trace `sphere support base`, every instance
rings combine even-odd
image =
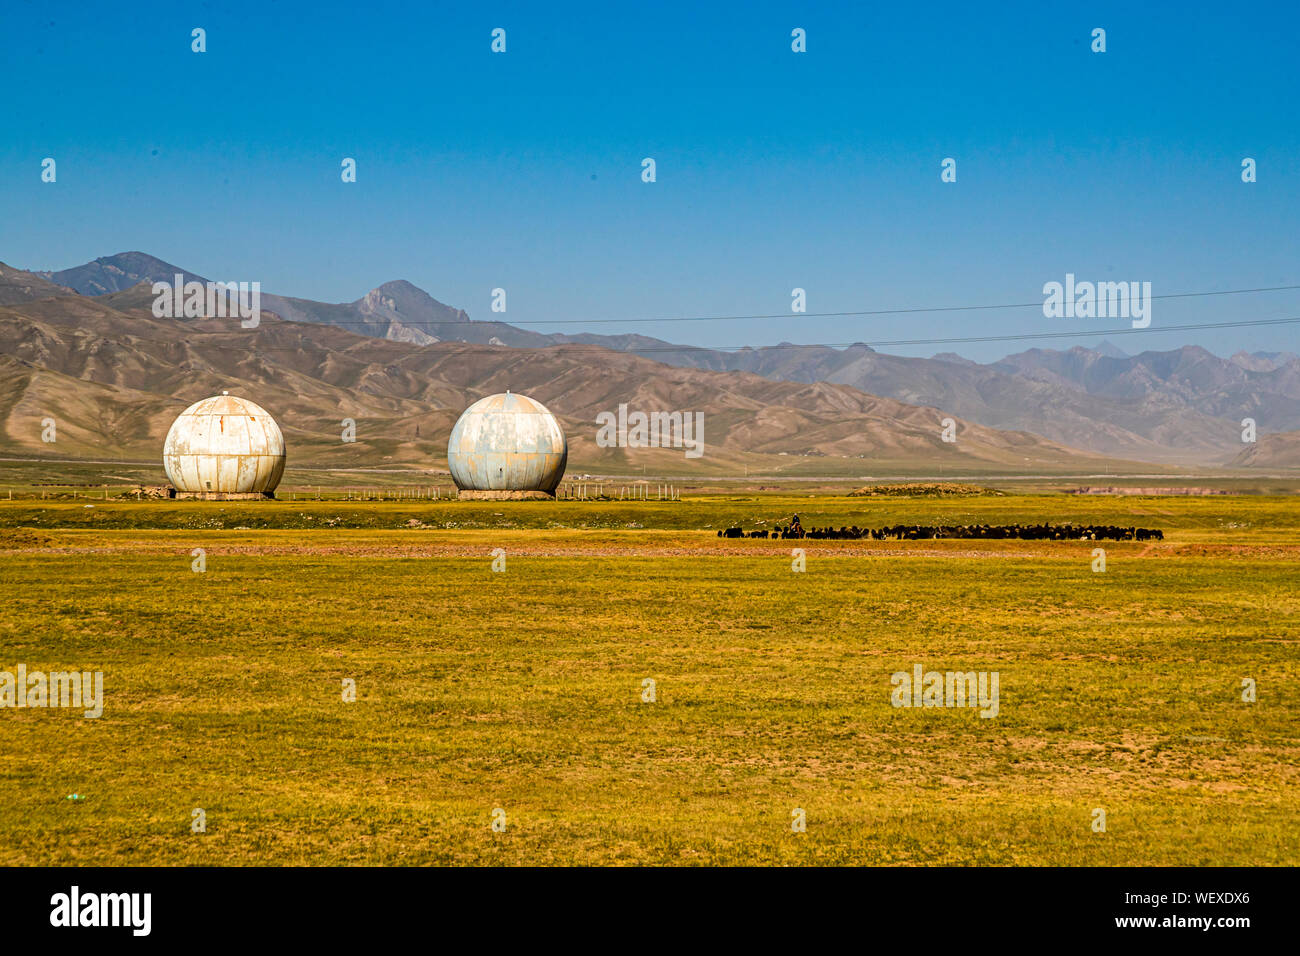
[[[526,500],[555,500],[554,494],[538,490],[483,490],[461,489],[458,494],[459,500],[480,500],[503,501]]]
[[[275,500],[274,492],[256,493],[192,492],[182,492],[172,489],[169,496],[176,499],[207,500]]]

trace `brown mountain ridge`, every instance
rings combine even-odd
[[[793,345],[725,351],[689,348],[638,335],[544,335],[493,321],[472,321],[466,313],[437,301],[409,281],[386,282],[353,302],[333,304],[263,293],[263,308],[295,323],[343,329],[358,335],[428,346],[450,342],[538,349],[561,345],[584,346],[635,353],[662,365],[720,372],[742,372],[789,383],[840,385],[906,405],[928,407],[1000,431],[1033,433],[1058,446],[1080,449],[1097,458],[1116,458],[1185,466],[1238,467],[1269,461],[1274,468],[1300,466],[1288,458],[1289,443],[1272,444],[1283,451],[1267,457],[1243,455],[1240,440],[1241,418],[1254,417],[1262,435],[1300,430],[1300,359],[1292,353],[1240,353],[1226,360],[1195,346],[1128,356],[1107,342],[1095,349],[1030,350],[984,366],[949,353],[926,359],[880,353],[861,343],[844,349]],[[73,269],[44,273],[0,270],[0,304],[18,304],[66,294],[65,285],[118,311],[147,310],[153,297],[147,284],[182,274],[188,281],[203,278],[144,253],[130,252],[102,258]],[[818,448],[837,446],[824,435],[804,449],[815,455],[836,454]]]
[[[435,465],[445,459],[445,440],[459,412],[478,397],[511,388],[548,404],[567,428],[573,467],[627,473],[649,467],[660,473],[734,473],[742,467],[816,473],[832,464],[853,474],[942,469],[977,472],[1102,470],[1117,463],[1027,433],[1000,431],[958,419],[956,443],[941,440],[942,411],[871,395],[843,384],[778,382],[758,375],[667,366],[638,355],[590,346],[562,345],[525,349],[447,341],[423,346],[361,335],[328,325],[290,322],[265,312],[257,330],[241,329],[237,320],[178,320],[153,318],[146,292],[137,287],[98,298],[60,295],[0,308],[0,442],[7,454],[79,456],[141,460],[156,458],[171,418],[190,402],[224,389],[253,398],[276,415],[295,459],[342,467],[404,462]],[[692,463],[680,451],[597,448],[595,417],[622,404],[634,409],[703,412],[706,456]],[[48,416],[59,422],[57,450],[40,442],[40,422]],[[344,418],[357,422],[357,443],[339,441]]]

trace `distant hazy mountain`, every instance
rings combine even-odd
[[[1191,466],[1224,465],[1239,459],[1241,419],[1252,416],[1263,431],[1300,430],[1300,361],[1275,355],[1266,371],[1253,371],[1196,347],[1122,357],[1079,347],[1063,351],[1033,349],[984,366],[946,352],[929,359],[889,355],[858,343],[845,349],[790,345],[723,352],[699,350],[655,351],[654,358],[673,364],[750,372],[778,380],[835,382],[906,403],[933,406],[990,427],[1031,432],[1069,446],[1118,457]]]
[[[933,356],[931,360],[939,361],[966,366],[977,366],[979,364],[956,353],[948,352],[943,353],[938,353]]]
[[[334,304],[278,295],[263,289],[262,307],[290,321],[334,325],[364,335],[422,344],[446,340],[525,346],[553,344],[552,337],[527,332],[499,322],[476,322],[471,324],[467,314],[437,301],[410,282],[399,280],[383,284],[353,302]],[[172,282],[178,273],[187,281],[207,282],[208,278],[142,252],[128,252],[104,257],[71,269],[34,274],[89,297],[132,291],[139,283]],[[215,278],[229,280],[236,277],[225,276]]]
[[[1198,346],[1186,346],[1167,352],[1150,351],[1117,360],[1080,347],[1062,352],[1036,349],[1006,357],[992,367],[1036,380],[1083,390],[1089,395],[1122,403],[1144,402],[1154,395],[1170,406],[1238,425],[1242,417],[1253,417],[1261,428],[1276,431],[1300,429],[1300,362],[1294,358],[1263,370],[1254,370],[1232,360],[1220,358]]]
[[[1113,456],[1165,463],[1203,466],[1229,463],[1239,452],[1240,418],[1254,411],[1263,428],[1300,428],[1300,410],[1292,396],[1300,392],[1285,383],[1256,396],[1244,387],[1226,396],[1200,392],[1192,379],[1164,378],[1141,365],[1130,377],[1129,389],[1091,390],[1085,385],[1089,369],[1099,375],[1128,367],[1135,360],[1110,358],[1094,350],[1075,348],[1066,353],[1038,350],[985,366],[945,354],[928,360],[879,353],[862,344],[840,350],[817,346],[758,348],[725,353],[692,351],[657,353],[654,357],[670,363],[747,371],[775,379],[836,382],[908,403],[934,406],[991,427],[1032,432],[1067,445]],[[1154,357],[1173,353],[1144,353],[1146,360],[1159,367]],[[1281,380],[1288,373],[1280,371],[1271,374]]]
[[[1300,357],[1291,352],[1262,352],[1248,353],[1240,351],[1230,357],[1229,361],[1247,370],[1261,372],[1268,372],[1294,362],[1300,361]]]
[[[141,252],[126,252],[101,258],[80,266],[55,272],[42,272],[38,274],[54,283],[69,288],[81,295],[92,296],[123,291],[143,282],[165,281],[171,284],[176,274],[184,275],[184,281],[206,281],[200,276]]]
[[[554,344],[550,337],[521,330],[500,322],[472,322],[466,312],[444,305],[407,280],[395,280],[379,286],[352,303],[328,304],[270,294],[263,294],[263,307],[290,321],[332,325],[360,334],[423,345],[444,341],[457,341],[484,344],[499,344],[522,347]]]

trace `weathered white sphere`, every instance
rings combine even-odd
[[[185,493],[228,493],[243,494],[270,493],[276,488],[283,474],[286,459],[284,438],[278,425],[266,411],[253,401],[224,394],[197,402],[181,413],[169,430],[164,444],[163,463],[167,476],[177,491]]]
[[[452,430],[448,445],[449,470],[459,489],[485,491],[540,491],[552,494],[563,476],[567,460],[567,441],[558,421],[541,403],[525,396],[507,392],[490,396],[474,403],[463,413]]]

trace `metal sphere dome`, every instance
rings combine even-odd
[[[169,430],[164,445],[163,462],[166,473],[177,492],[187,494],[213,494],[270,495],[279,483],[285,467],[285,442],[279,426],[265,410],[252,401],[224,393],[195,403],[180,414]]]
[[[448,463],[453,480],[461,491],[538,491],[552,495],[563,476],[567,460],[567,441],[557,419],[540,403],[525,396],[506,392],[479,400],[466,409],[453,428],[448,443]]]

